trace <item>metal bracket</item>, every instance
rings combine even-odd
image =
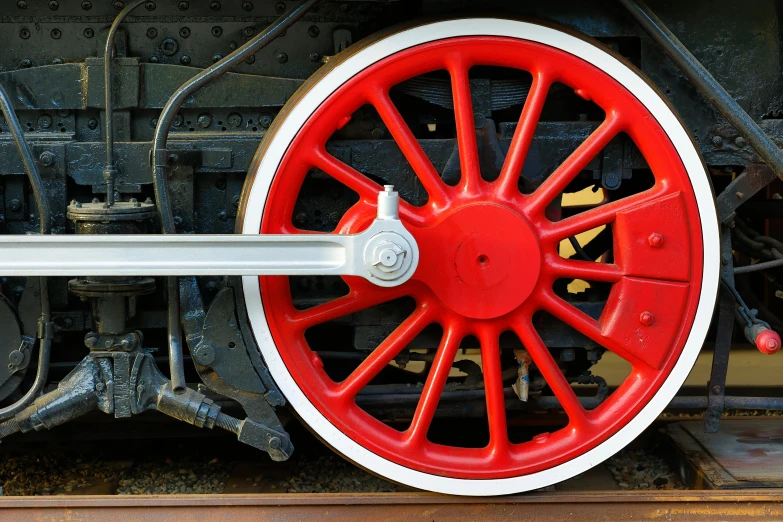
[[[721,193],[716,199],[718,214],[721,223],[727,223],[734,219],[736,209],[747,201],[754,195],[765,187],[777,177],[774,172],[769,166],[761,164],[750,164],[743,173],[731,182]]]

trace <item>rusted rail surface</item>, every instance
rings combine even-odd
[[[629,520],[684,521],[783,520],[783,489],[768,490],[717,491],[613,492],[546,492],[486,499],[480,498],[451,497],[424,493],[355,494],[306,494],[120,497],[116,496],[68,497],[25,497],[0,499],[0,520],[55,521],[105,522],[109,520],[130,520],[146,522],[179,521],[273,520],[277,521],[302,520],[337,521],[353,520],[376,521],[406,520],[419,521],[474,521],[495,520],[580,521]]]

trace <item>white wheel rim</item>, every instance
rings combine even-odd
[[[298,387],[284,363],[273,340],[263,306],[257,277],[243,277],[243,286],[248,315],[256,341],[275,381],[297,414],[327,443],[347,458],[365,468],[390,480],[416,488],[455,495],[482,496],[510,494],[537,489],[568,479],[593,467],[610,457],[638,436],[665,408],[683,384],[696,360],[710,324],[718,288],[720,251],[719,230],[713,194],[701,159],[690,138],[671,109],[639,75],[609,53],[581,39],[548,27],[507,19],[480,18],[451,20],[423,25],[392,34],[367,46],[340,63],[319,80],[290,110],[266,146],[263,157],[254,162],[253,183],[248,192],[241,229],[243,234],[258,234],[270,187],[289,145],[313,112],[345,82],[371,65],[391,55],[414,46],[448,38],[468,36],[493,36],[523,39],[560,49],[586,61],[602,70],[619,82],[639,100],[656,119],[671,140],[690,178],[701,220],[704,257],[700,296],[693,325],[679,359],[658,392],[631,421],[598,446],[564,463],[528,475],[499,479],[458,479],[429,474],[401,466],[366,449],[341,432],[323,416]]]

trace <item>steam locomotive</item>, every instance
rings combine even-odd
[[[640,434],[666,408],[704,410],[705,430],[715,431],[725,408],[774,408],[776,398],[726,395],[726,367],[732,342],[773,354],[779,347],[782,245],[779,234],[783,86],[779,3],[769,0],[748,3],[615,0],[532,2],[493,0],[284,0],[11,0],[0,6],[0,107],[0,425],[0,437],[7,445],[30,432],[50,429],[97,410],[120,419],[153,410],[200,428],[231,431],[242,442],[284,462],[295,448],[278,414],[286,408],[343,457],[392,481],[431,491],[465,495],[498,495],[540,488],[574,476],[603,461]],[[713,353],[710,382],[699,394],[682,395],[681,387],[704,346]]]

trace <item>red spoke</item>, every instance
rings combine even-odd
[[[377,89],[369,93],[370,101],[378,112],[382,120],[393,136],[405,157],[430,197],[430,201],[441,207],[448,201],[447,187],[403,118],[390,98],[387,92]]]
[[[323,171],[352,190],[359,194],[360,199],[372,202],[377,201],[378,194],[383,188],[363,174],[334,157],[324,149],[318,148],[312,151],[312,162],[313,166]]]
[[[587,281],[614,283],[619,282],[623,276],[623,272],[617,265],[597,262],[567,259],[563,259],[558,255],[548,255],[544,264],[545,270],[553,274],[556,278],[571,279],[581,279]]]
[[[512,326],[530,355],[534,363],[559,401],[572,423],[576,425],[583,424],[586,420],[586,413],[566,378],[532,324],[529,317],[525,317],[522,321]]]
[[[615,221],[616,214],[637,205],[647,203],[668,195],[670,189],[663,185],[651,189],[617,200],[598,206],[557,222],[547,223],[541,227],[540,237],[543,241],[550,240],[558,242],[567,238]]]
[[[289,320],[303,331],[314,326],[321,324],[364,310],[405,295],[404,287],[388,288],[382,288],[361,279],[356,278],[350,282],[351,293],[297,313]]]
[[[481,174],[478,153],[472,100],[468,72],[470,67],[462,60],[456,57],[450,61],[448,68],[451,78],[460,165],[461,179],[460,184],[463,189],[471,193],[477,193],[481,180]]]
[[[539,71],[533,78],[532,84],[506,157],[498,182],[498,193],[505,197],[518,192],[518,181],[530,148],[551,83],[551,79],[543,72]]]
[[[353,398],[401,352],[425,327],[433,322],[432,308],[420,303],[416,310],[391,333],[338,387],[338,392],[346,398]]]
[[[500,359],[499,333],[492,329],[486,327],[479,330],[478,337],[480,343],[482,367],[486,399],[487,415],[489,424],[490,438],[489,447],[496,458],[508,451],[509,443],[506,416],[504,390],[502,378],[502,371]]]
[[[415,443],[419,443],[425,440],[444,388],[461,341],[464,333],[457,326],[452,326],[446,329],[435,357],[410,426],[408,430],[407,440]]]
[[[568,185],[606,146],[622,129],[624,123],[622,118],[617,113],[608,113],[606,118],[598,128],[582,143],[577,148],[528,198],[527,207],[529,215],[540,216],[544,210]]]
[[[626,349],[626,347],[603,335],[600,326],[596,320],[560,298],[550,291],[544,291],[539,294],[539,298],[542,308],[567,325],[581,333],[600,345],[621,357],[636,367],[647,364],[634,354]]]

